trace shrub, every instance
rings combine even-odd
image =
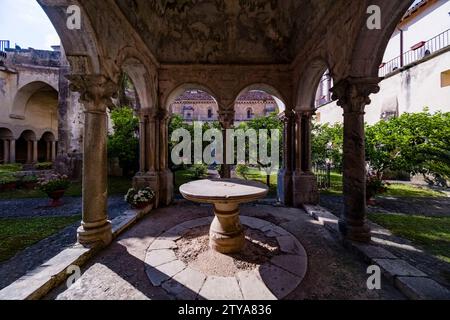
[[[4,174],[1,174],[0,177],[0,185],[5,185],[17,182],[17,178],[12,174],[8,173]]]
[[[208,168],[206,165],[202,164],[197,164],[193,166],[192,169],[194,177],[198,179],[204,177],[208,172]]]
[[[238,164],[236,168],[236,173],[241,176],[246,180],[247,180],[247,176],[249,173],[250,169],[247,165],[243,164]]]
[[[373,197],[379,194],[383,194],[383,193],[387,192],[387,183],[378,175],[374,173],[368,173],[366,183],[366,196],[367,200],[369,200]]]
[[[43,163],[39,163],[35,164],[35,169],[38,170],[51,170],[53,167],[53,163],[51,162],[41,162]]]
[[[63,190],[67,190],[70,186],[70,182],[67,176],[65,175],[54,174],[38,179],[38,185],[40,190],[48,194],[57,191]]]
[[[24,167],[20,164],[2,164],[4,165],[0,165],[0,173],[11,172],[17,172],[22,170],[23,168]]]

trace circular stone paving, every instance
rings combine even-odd
[[[242,216],[241,221],[246,228],[246,244],[241,253],[230,255],[221,254],[209,248],[209,227],[213,218],[203,218],[190,221],[180,224],[169,230],[153,242],[147,252],[145,260],[146,266],[146,272],[152,284],[161,287],[174,299],[187,300],[203,299],[214,300],[270,300],[283,299],[300,285],[306,273],[307,267],[307,255],[301,243],[291,234],[285,230],[265,220]]]

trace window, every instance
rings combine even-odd
[[[252,109],[248,109],[247,112],[247,119],[252,119],[253,116]]]
[[[450,86],[450,69],[441,73],[441,88],[448,87]]]
[[[208,119],[211,119],[213,116],[213,112],[211,108],[209,108],[208,111]]]

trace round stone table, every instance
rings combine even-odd
[[[215,217],[210,228],[210,246],[212,249],[225,254],[240,252],[245,243],[245,239],[244,230],[241,224],[239,216],[239,205],[243,203],[248,203],[266,197],[268,191],[268,187],[258,182],[235,179],[212,179],[195,181],[185,184],[180,187],[180,192],[185,199],[195,202],[213,204]]]

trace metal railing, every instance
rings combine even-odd
[[[5,49],[9,49],[10,47],[10,41],[8,40],[0,40],[0,52],[3,51],[5,51]]]
[[[433,38],[425,42],[418,43],[417,47],[406,52],[401,56],[395,58],[386,63],[383,63],[380,67],[380,76],[383,77],[403,67],[420,60],[450,45],[450,29],[440,34]]]

